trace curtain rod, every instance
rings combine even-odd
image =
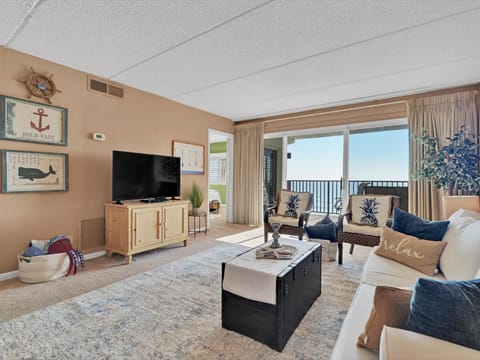
[[[267,123],[286,120],[309,117],[325,114],[341,112],[364,108],[395,104],[418,98],[452,93],[475,90],[480,90],[480,83],[450,88],[443,89],[427,92],[409,95],[399,96],[397,97],[379,100],[373,100],[368,102],[330,107],[322,109],[321,108],[307,111],[287,114],[263,118],[241,121],[235,123],[234,126],[253,122],[263,121],[263,123]]]

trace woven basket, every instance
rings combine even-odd
[[[20,254],[17,256],[18,262],[20,280],[27,283],[34,283],[50,281],[63,277],[67,274],[70,264],[70,260],[67,253],[60,253],[56,254],[52,254],[29,257],[25,257]]]
[[[338,244],[337,242],[332,242],[329,240],[319,239],[313,238],[309,238],[309,241],[320,243],[322,247],[322,260],[325,261],[332,261],[336,260]]]

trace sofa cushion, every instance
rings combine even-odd
[[[376,286],[372,309],[364,330],[363,330],[358,339],[357,345],[368,348],[372,350],[379,350],[381,332],[384,325],[400,328],[404,328],[408,317],[410,305],[410,301],[413,291],[384,286]]]
[[[378,255],[383,256],[413,268],[423,273],[431,276],[434,275],[441,254],[447,244],[443,242],[425,240],[421,240],[413,236],[404,234],[393,230],[384,226],[379,246],[374,252]]]
[[[393,208],[393,216],[392,229],[396,231],[423,239],[437,241],[441,241],[449,225],[449,221],[427,221],[419,217],[398,208]]]
[[[480,279],[465,281],[437,281],[421,278],[416,283],[411,303],[410,312],[405,329],[455,343],[464,346],[480,350]]]
[[[373,301],[375,287],[367,284],[360,284],[355,294],[349,309],[342,324],[342,326],[337,339],[335,347],[330,359],[335,360],[355,359],[364,360],[378,360],[378,355],[370,350],[356,346],[358,336],[361,332],[369,316]]]
[[[459,210],[450,217],[450,224],[447,231],[444,236],[443,241],[449,244],[440,257],[440,269],[448,280],[467,280],[475,278],[477,272],[480,267],[480,214],[472,211]]]
[[[372,252],[369,255],[364,265],[361,281],[373,285],[383,285],[401,288],[409,288],[413,290],[416,280],[420,277],[429,277],[414,269],[402,264],[384,257],[379,256]],[[439,273],[429,278],[441,280],[445,280],[444,276],[440,273]]]
[[[450,360],[454,359],[461,360],[475,360],[480,359],[480,352],[472,349],[449,342],[406,330],[385,326],[382,331],[379,355],[379,360],[423,360],[427,359],[436,360]]]
[[[385,195],[353,195],[351,199],[352,223],[360,225],[366,225],[376,227],[381,227],[385,225],[387,221],[391,207],[391,196]]]
[[[294,192],[282,189],[280,192],[280,200],[278,208],[278,215],[297,218],[302,212],[306,211],[311,194],[308,192]]]

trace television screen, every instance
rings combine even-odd
[[[112,200],[116,201],[138,199],[153,199],[180,196],[180,158],[175,157],[119,151],[113,150],[112,178]]]

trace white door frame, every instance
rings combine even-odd
[[[226,163],[226,200],[227,204],[226,213],[226,219],[228,223],[233,223],[233,166],[234,138],[233,134],[209,128],[208,131],[208,145],[210,145],[212,135],[219,135],[225,138],[227,144]],[[208,156],[210,156],[210,146],[208,146]],[[208,179],[208,184],[210,184],[210,179]],[[211,201],[208,199],[208,203]]]

